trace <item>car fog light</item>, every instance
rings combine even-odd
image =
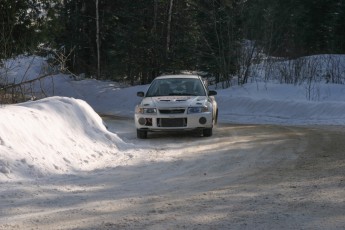
[[[201,117],[199,120],[200,125],[201,124],[205,124],[207,121],[208,120],[204,117]]]
[[[141,117],[141,118],[138,119],[138,123],[141,125],[145,125],[146,123],[146,119]]]

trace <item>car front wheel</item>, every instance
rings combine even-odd
[[[137,129],[137,138],[142,139],[146,139],[147,137],[147,132],[148,131],[144,130]]]

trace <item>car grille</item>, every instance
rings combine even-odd
[[[183,114],[185,111],[185,109],[183,108],[179,109],[159,109],[159,112],[162,114]]]
[[[187,118],[158,118],[157,121],[157,125],[160,127],[186,127],[187,125]]]

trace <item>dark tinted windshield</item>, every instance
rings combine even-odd
[[[206,93],[202,83],[199,79],[177,78],[174,78],[170,79],[157,79],[153,81],[147,92],[146,97],[165,96],[175,96],[179,95],[190,96],[206,96]]]

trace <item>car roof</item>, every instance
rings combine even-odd
[[[180,75],[164,75],[156,77],[155,79],[168,79],[179,78],[194,79],[200,79],[200,76],[196,75],[182,74],[178,74]]]

